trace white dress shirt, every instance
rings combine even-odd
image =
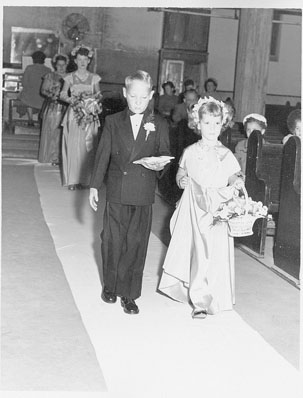
[[[130,117],[132,128],[134,139],[136,140],[140,127],[143,118],[143,114],[135,114],[131,116]]]

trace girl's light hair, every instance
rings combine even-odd
[[[143,81],[149,86],[150,90],[152,90],[153,82],[151,76],[146,72],[142,70],[138,70],[132,75],[130,75],[125,78],[125,86],[127,90],[131,84],[134,80],[138,80]]]
[[[196,130],[194,131],[200,130],[200,121],[204,114],[209,114],[213,116],[220,116],[223,123],[222,128],[223,129],[227,127],[231,124],[233,116],[233,112],[231,112],[231,107],[226,105],[223,101],[219,101],[210,96],[208,97],[200,98],[197,104],[194,105],[189,115],[189,120],[188,124],[189,128]]]

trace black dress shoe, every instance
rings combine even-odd
[[[68,185],[68,190],[74,191],[76,188],[76,186],[74,185]]]
[[[115,303],[117,299],[117,297],[115,293],[109,291],[108,289],[104,288],[101,295],[102,300],[107,303]]]
[[[192,314],[192,318],[195,319],[205,319],[207,316],[207,311],[205,310],[194,310]]]
[[[139,313],[139,309],[134,300],[126,297],[121,297],[121,304],[124,309],[124,312],[128,314],[137,314]]]

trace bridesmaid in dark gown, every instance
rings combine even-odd
[[[38,161],[42,163],[50,163],[54,166],[58,165],[61,160],[60,148],[61,146],[62,128],[61,124],[65,112],[67,108],[67,105],[59,99],[60,92],[63,86],[64,80],[63,80],[66,75],[66,68],[69,60],[67,56],[63,54],[57,54],[53,59],[53,66],[55,71],[48,74],[44,77],[41,92],[46,98],[41,113],[42,119],[40,145],[39,150]]]

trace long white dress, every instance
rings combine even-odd
[[[170,222],[171,239],[163,266],[163,272],[159,286],[159,290],[177,301],[191,303],[195,310],[205,309],[210,314],[214,314],[220,311],[232,309],[235,302],[234,275],[234,245],[233,238],[228,235],[228,228],[226,222],[219,222],[213,225],[213,215],[222,203],[232,198],[235,189],[227,184],[229,177],[241,170],[233,153],[219,142],[213,148],[203,145],[202,140],[186,148],[180,161],[180,167],[185,169],[190,179],[188,185],[185,189]]]

